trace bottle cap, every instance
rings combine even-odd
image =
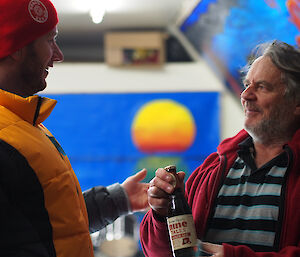
[[[176,166],[174,165],[168,165],[170,166],[166,166],[164,169],[168,172],[169,172],[169,174],[173,177],[173,181],[172,185],[175,189],[177,183],[176,168]]]
[[[169,165],[164,168],[167,172],[171,172],[176,174],[176,166],[174,165]]]

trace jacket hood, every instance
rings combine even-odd
[[[239,148],[238,144],[245,140],[249,135],[244,129],[239,132],[239,133],[232,137],[223,140],[217,148],[219,154],[222,155],[234,152],[236,152]],[[300,129],[298,129],[291,140],[285,144],[292,150],[293,154],[293,158],[299,162],[300,162],[300,155],[299,157],[300,149]]]
[[[300,129],[298,129],[291,140],[286,144],[291,148],[293,154],[293,158],[294,162],[293,162],[295,167],[298,171],[299,174],[300,172],[299,166],[300,164],[300,133]]]
[[[288,143],[288,144],[291,148],[296,150],[298,153],[300,150],[300,129],[298,129],[291,140]]]
[[[15,94],[5,91],[0,89],[0,105],[10,110],[16,114],[21,118],[31,124],[38,124],[44,121],[50,114],[58,101],[51,99],[45,97],[41,97],[37,95],[32,96],[24,98]]]

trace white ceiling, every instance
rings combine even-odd
[[[173,25],[181,19],[199,0],[51,0],[57,9],[60,20],[59,29],[65,32],[83,31],[98,31],[112,29],[137,28],[164,28]],[[101,1],[106,3],[106,9],[107,11],[101,24],[94,24],[89,14],[92,4],[101,4]]]

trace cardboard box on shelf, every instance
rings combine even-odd
[[[152,31],[145,32],[107,32],[105,35],[105,60],[108,65],[115,66],[141,67],[150,66],[161,66],[165,61],[165,43],[166,35],[164,32]]]

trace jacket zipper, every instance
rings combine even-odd
[[[207,202],[206,206],[207,212],[206,220],[207,220],[205,229],[204,230],[204,234],[205,236],[208,230],[210,222],[211,224],[212,218],[213,210],[217,200],[217,193],[219,192],[220,188],[221,187],[226,176],[225,175],[226,167],[227,163],[227,159],[225,155],[220,155],[220,166],[218,172],[218,176],[216,180],[213,193],[212,193],[210,198]]]
[[[33,126],[36,126],[36,122],[39,115],[40,109],[42,102],[43,98],[39,96],[38,99],[38,101],[36,109],[34,116],[33,122]]]
[[[286,236],[286,226],[281,225],[287,222],[283,222],[286,220],[287,204],[285,200],[287,199],[288,189],[287,185],[288,181],[288,174],[291,170],[291,167],[293,156],[292,150],[287,146],[285,148],[288,155],[288,162],[287,169],[282,187],[282,191],[281,195],[283,196],[281,200],[280,205],[279,211],[280,211],[278,218],[278,223],[276,235],[274,243],[274,246],[276,246],[278,252],[282,247],[284,239]]]

